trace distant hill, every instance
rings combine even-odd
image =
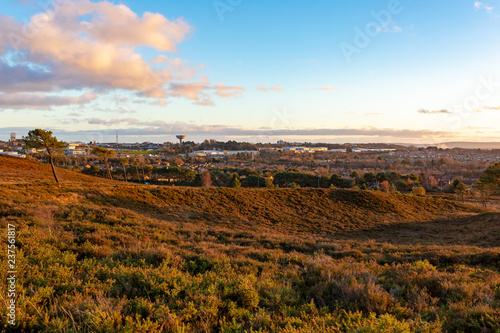
[[[438,145],[439,146],[444,146],[448,148],[454,148],[475,149],[500,149],[500,142],[445,142]]]
[[[500,149],[500,142],[444,142],[442,143],[437,143],[415,144],[404,144],[404,146],[427,147],[432,146],[436,146],[440,148],[452,148],[475,149]]]

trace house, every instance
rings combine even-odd
[[[69,143],[67,148],[65,151],[65,155],[78,156],[87,156],[88,154],[88,149],[85,145],[77,143]]]

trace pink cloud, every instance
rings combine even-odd
[[[236,86],[225,86],[224,84],[220,83],[216,84],[213,88],[216,92],[214,93],[220,97],[227,98],[231,97],[240,96],[245,90],[244,88]]]
[[[272,91],[279,92],[283,90],[279,85],[277,85],[273,87],[267,87],[260,85],[261,86],[257,86],[256,89],[262,92],[268,93],[266,92]]]
[[[226,86],[221,83],[214,85],[210,84],[208,77],[204,76],[198,82],[180,83],[173,83],[170,85],[171,95],[176,97],[180,97],[182,96],[192,100],[198,105],[210,106],[215,105],[208,93],[210,91],[215,91],[215,94],[220,97],[225,98],[240,96],[245,89],[243,87],[233,86]]]
[[[320,89],[323,91],[329,91],[338,90],[338,87],[327,86]]]
[[[237,87],[227,87],[222,84],[211,86],[201,78],[198,83],[182,82],[195,80],[198,75],[198,68],[188,66],[184,59],[168,57],[162,54],[148,61],[135,51],[140,47],[149,47],[159,52],[177,53],[177,45],[186,40],[194,29],[182,17],[170,20],[160,14],[146,12],[140,17],[124,4],[115,4],[109,1],[70,0],[58,0],[53,9],[32,16],[26,25],[10,17],[0,14],[0,55],[15,49],[24,58],[15,65],[0,61],[0,92],[42,92],[89,88],[104,90],[123,89],[137,92],[139,96],[161,99],[171,96],[188,98],[198,102],[210,100],[210,94],[226,97],[238,96],[244,89]],[[30,31],[28,36],[22,31]],[[44,68],[36,71],[32,68]]]

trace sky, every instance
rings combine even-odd
[[[346,143],[378,142],[399,143],[436,143],[454,141],[492,142],[500,139],[500,0],[470,1],[387,0],[311,1],[208,0],[120,1],[60,0],[6,0],[0,2],[0,140],[8,140],[11,131],[20,137],[35,128],[50,129],[58,138],[68,141],[114,142],[118,132],[120,142],[175,142],[175,134],[183,134],[190,140],[198,142],[207,139],[265,142],[288,141]]]

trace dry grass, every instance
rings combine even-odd
[[[55,183],[50,165],[15,157],[4,156],[0,156],[0,184],[9,184],[32,183],[40,182],[47,183]],[[101,183],[106,184],[113,183],[109,180],[96,178],[73,172],[60,168],[56,167],[58,176],[60,181],[66,183],[77,183],[96,184]]]
[[[18,271],[18,332],[364,332],[495,332],[500,330],[500,278],[499,215],[449,200],[348,190],[178,189],[123,184],[60,170],[64,183],[59,186],[50,181],[50,169],[36,163],[0,157],[0,222],[16,224],[18,231]],[[5,309],[1,307],[2,329],[7,331]],[[5,271],[6,257],[2,251],[0,270]],[[0,293],[0,302],[6,302],[5,293]],[[5,291],[5,279],[1,280],[0,288]]]

